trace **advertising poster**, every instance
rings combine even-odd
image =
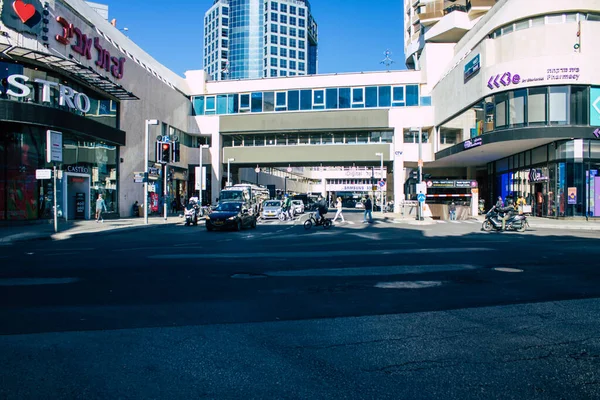
[[[569,187],[568,190],[568,205],[577,204],[577,188],[575,187]]]

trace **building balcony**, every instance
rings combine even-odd
[[[422,4],[418,7],[417,11],[421,24],[426,25],[430,25],[435,23],[444,16],[444,0],[434,0],[434,1]]]
[[[470,17],[472,18],[485,13],[491,9],[495,5],[497,0],[467,0],[466,7]]]

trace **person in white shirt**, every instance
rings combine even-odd
[[[339,197],[337,197],[336,201],[336,205],[335,205],[337,210],[334,218],[333,221],[334,223],[337,219],[340,215],[342,222],[345,222],[344,215],[343,217],[342,210],[342,199]]]

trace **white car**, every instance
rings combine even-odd
[[[292,208],[295,215],[303,214],[305,212],[305,208],[304,204],[302,200],[292,200]]]
[[[283,202],[280,200],[268,200],[263,202],[262,207],[261,217],[264,219],[273,218],[278,218],[279,213],[280,213]]]

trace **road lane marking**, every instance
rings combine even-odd
[[[60,253],[56,253],[46,254],[43,256],[56,256],[71,255],[80,254],[80,252],[62,252]]]
[[[16,278],[0,279],[0,286],[24,286],[47,285],[52,285],[73,283],[79,281],[79,278],[74,278],[68,277],[66,278]]]
[[[442,285],[441,281],[402,281],[398,282],[381,282],[375,285],[376,288],[389,289],[420,289],[424,288],[437,287]]]
[[[412,249],[369,250],[330,251],[322,252],[309,251],[295,252],[278,252],[234,253],[222,253],[172,254],[150,255],[146,258],[153,259],[209,259],[214,258],[218,259],[229,258],[254,258],[258,257],[271,258],[331,258],[349,256],[367,256],[374,257],[378,255],[412,254],[453,253],[463,253],[493,251],[493,249],[472,247],[474,248],[434,248]]]
[[[291,270],[264,272],[264,275],[275,277],[328,277],[351,276],[378,276],[395,275],[414,274],[436,272],[442,272],[462,270],[474,270],[482,267],[466,264],[440,264],[436,265],[410,265],[388,266],[364,267],[338,268]]]

